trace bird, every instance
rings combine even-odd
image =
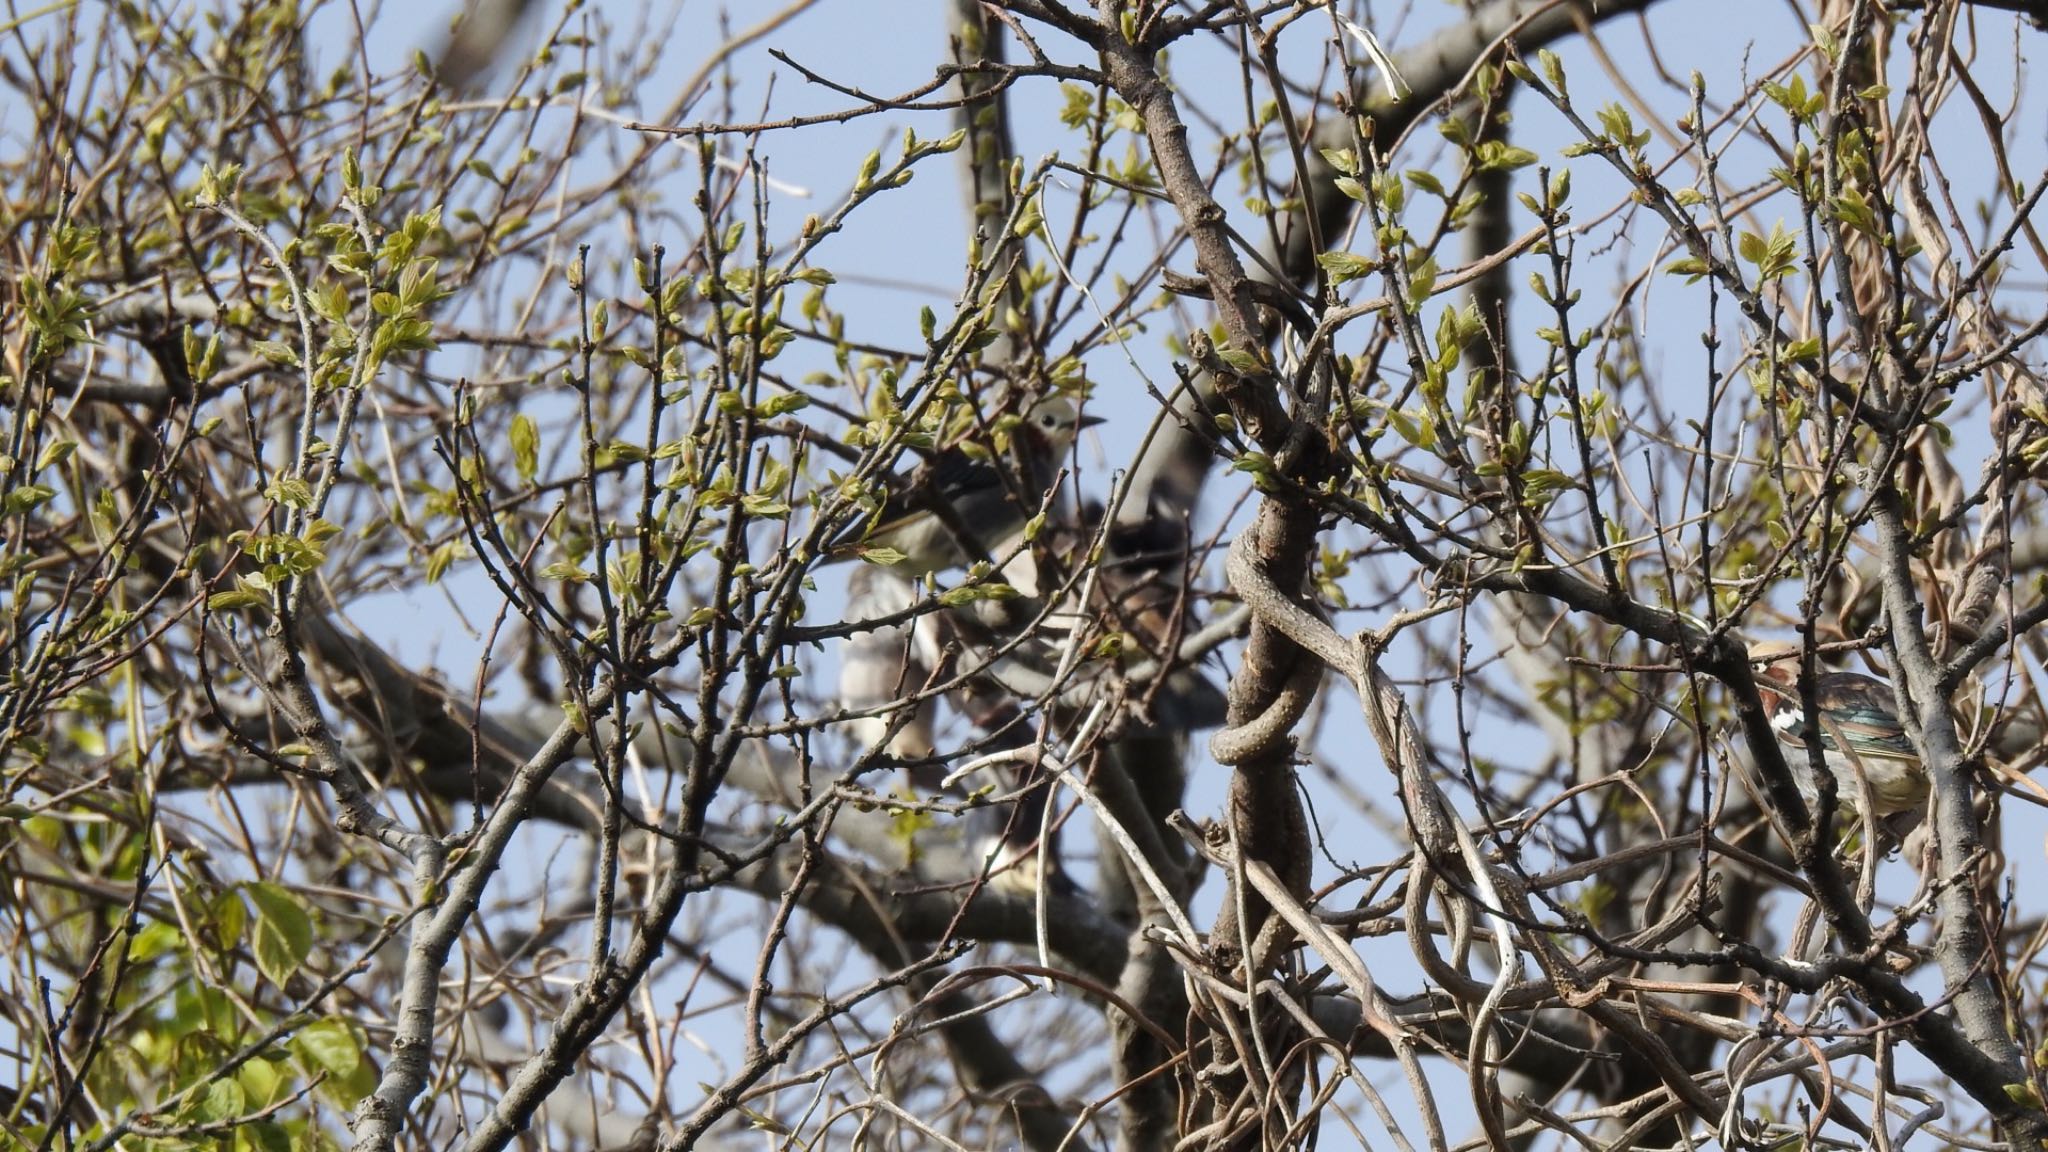
[[[1876,818],[1922,809],[1928,794],[1928,776],[1900,721],[1897,696],[1890,684],[1858,673],[1825,671],[1816,673],[1813,705],[1819,724],[1818,742],[1824,761],[1836,780],[1839,801],[1860,812],[1863,782],[1867,780]],[[1802,754],[1787,758],[1804,798],[1811,804],[1818,798],[1804,752],[1812,734],[1797,685],[1797,664],[1784,658],[1800,650],[1777,642],[1750,645],[1749,654],[1759,689],[1780,742]]]
[[[498,60],[532,4],[532,0],[484,0],[463,6],[459,24],[444,47],[435,68],[436,80],[459,92],[475,91],[475,83],[489,66]]]
[[[848,730],[857,748],[878,750],[905,762],[932,757],[937,749],[934,722],[934,700],[923,694],[944,660],[943,618],[922,617],[914,611],[919,598],[912,582],[882,566],[862,565],[852,572],[847,582],[847,621],[892,621],[855,632],[846,639],[839,672],[838,697],[841,706],[859,713]]]
[[[1014,540],[1040,510],[1058,478],[1058,470],[1080,430],[1102,423],[1099,418],[1083,414],[1066,396],[1051,395],[1027,409],[1012,438],[1012,450],[1003,458],[969,451],[960,443],[942,448],[909,475],[874,515],[855,523],[826,547],[821,564],[850,559],[884,557],[913,573],[936,572],[965,566]]]

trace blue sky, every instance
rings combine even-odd
[[[1707,76],[1712,99],[1725,104],[1804,38],[1804,19],[1787,4],[1669,0],[1646,18],[1614,21],[1598,31],[1598,46],[1578,38],[1558,47],[1584,106],[1637,96],[1667,128],[1688,107],[1684,87],[1693,69]],[[775,119],[847,108],[849,98],[817,86],[768,54],[771,47],[841,83],[879,94],[906,91],[926,81],[944,54],[946,0],[824,0],[776,34],[734,56],[731,101]],[[910,185],[881,198],[817,254],[841,279],[831,298],[855,328],[892,343],[915,344],[918,308],[950,306],[966,253],[967,217],[946,167],[935,164]],[[771,229],[793,236],[806,214],[830,210],[868,150],[895,150],[906,126],[931,139],[951,130],[947,113],[896,113],[761,137],[757,150],[778,185],[771,195]],[[690,0],[666,8],[604,0],[577,17],[633,28],[643,21],[671,32],[663,65],[620,112],[650,116],[731,28],[744,28],[780,6],[765,0],[718,5]],[[481,640],[448,613],[447,596],[473,596],[480,580],[359,604],[354,622],[411,659],[439,664],[454,684],[467,686]],[[1591,296],[1610,291],[1654,260],[1662,236],[1642,219],[1602,218],[1626,191],[1603,165],[1572,161],[1583,264],[1578,283]],[[1098,386],[1093,409],[1112,423],[1083,450],[1096,482],[1129,459],[1150,403],[1141,385],[1172,379],[1163,324],[1132,342],[1130,359],[1100,354],[1089,368]],[[1702,293],[1671,277],[1654,277],[1637,316],[1651,365],[1674,412],[1695,411],[1707,371],[1699,341]],[[1237,69],[1223,50],[1195,45],[1174,58],[1173,69],[1189,105],[1231,126],[1244,119]],[[368,47],[374,70],[397,72],[415,50],[437,45],[453,5],[385,6]],[[1020,152],[1028,160],[1076,146],[1054,119],[1061,93],[1050,80],[1020,85],[1013,105]],[[1412,8],[1380,4],[1373,27],[1396,52],[1459,16],[1452,7],[1427,1]],[[1525,95],[1516,105],[1519,143],[1560,167],[1572,137],[1555,112]],[[1979,72],[1993,96],[2009,89],[2015,49],[2008,20],[1986,18],[1979,49]],[[1332,803],[1320,810],[1331,840],[1368,860],[1385,856],[1383,838]],[[1370,749],[1347,691],[1331,689],[1323,749]],[[1377,973],[1396,992],[1416,987],[1402,942],[1389,940],[1360,946]],[[1206,764],[1198,770],[1189,808],[1207,816],[1220,808],[1222,772]],[[1528,734],[1487,729],[1475,743],[1482,756],[1525,756]],[[1385,787],[1375,753],[1333,766],[1363,788]],[[716,1070],[716,1051],[676,1072],[680,1100]],[[2031,813],[2009,833],[2015,858],[2039,850],[2040,830]],[[2048,126],[2040,92],[2027,89],[2019,122]],[[528,44],[560,11],[543,2],[522,34]],[[1240,483],[1224,476],[1212,486],[1211,520]],[[1438,1063],[1445,1099],[1460,1099],[1463,1077]],[[2038,173],[2045,142],[2037,129],[2020,169]],[[1730,170],[1757,170],[1756,152],[1737,149],[1726,161]],[[1243,232],[1256,234],[1256,222],[1240,202],[1224,195]],[[1311,59],[1320,43],[1310,35],[1287,42],[1287,51]],[[1057,58],[1083,60],[1074,45],[1050,38],[1045,48]],[[1432,151],[1420,144],[1402,166],[1426,166]],[[1980,175],[1984,159],[1963,154],[1965,178]],[[323,34],[342,35],[339,11],[329,11]],[[1765,232],[1773,222],[1768,207],[1748,226]],[[1055,186],[1050,198],[1055,213],[1072,193]],[[593,129],[636,141],[621,125]],[[1966,115],[1957,101],[1945,115]]]
[[[1724,106],[1804,39],[1804,17],[1785,3],[1712,4],[1671,0],[1640,21],[1626,18],[1558,46],[1580,105],[1591,109],[1611,99],[1637,104],[1637,122],[1667,131],[1690,104],[1685,86],[1695,69],[1707,78],[1710,102]],[[906,91],[925,81],[944,54],[943,4],[934,0],[826,0],[766,41],[734,56],[734,105],[773,118],[817,114],[848,107],[848,98],[812,84],[768,54],[770,46],[842,84],[879,94]],[[919,307],[949,305],[965,252],[966,218],[955,188],[937,167],[867,210],[861,225],[829,241],[817,259],[841,275],[832,302],[885,339],[911,344]],[[1606,216],[1627,191],[1602,163],[1562,157],[1574,137],[1555,111],[1526,95],[1516,103],[1517,142],[1574,174],[1581,265],[1576,282],[1591,296],[1614,291],[1658,257],[1662,234],[1647,217]],[[824,211],[842,195],[859,160],[870,149],[894,150],[906,126],[930,139],[951,129],[945,113],[893,114],[763,136],[757,150],[781,188],[771,198],[774,223],[790,235],[806,213]],[[1664,384],[1669,405],[1682,416],[1700,408],[1706,365],[1699,341],[1705,294],[1673,277],[1652,277],[1636,312],[1651,373]],[[1096,411],[1112,419],[1099,441],[1085,447],[1104,470],[1127,460],[1148,406],[1138,375],[1171,379],[1161,328],[1134,343],[1135,366],[1104,355],[1091,365]],[[1244,119],[1237,69],[1221,51],[1196,47],[1176,55],[1172,64],[1187,103],[1230,125]],[[722,23],[742,28],[774,8],[767,3],[720,6],[685,1],[675,18],[674,65],[656,75],[675,78],[695,70],[691,56],[720,42]],[[1014,108],[1020,154],[1029,159],[1075,146],[1055,122],[1058,86],[1041,80],[1016,89]],[[1396,52],[1458,16],[1449,6],[1427,3],[1411,8],[1380,4],[1375,28]],[[1988,91],[2009,91],[2014,49],[2007,19],[1986,19],[1977,65]],[[1347,690],[1331,689],[1323,749],[1369,749]],[[1384,840],[1328,804],[1320,810],[1332,843],[1353,846],[1362,860],[1382,856]],[[1397,992],[1414,987],[1404,946],[1392,940],[1360,945],[1370,965]],[[464,667],[462,640],[430,628],[403,630],[406,645],[431,647],[454,668]],[[1528,735],[1488,728],[1477,733],[1476,751],[1510,760],[1525,753]],[[1220,807],[1222,773],[1211,766],[1198,770],[1189,808],[1205,816]],[[400,21],[382,26],[393,54],[435,41],[440,15],[421,19],[415,41]],[[1334,768],[1370,791],[1383,779],[1374,754]],[[2040,838],[2033,813],[2015,814],[2011,851],[2031,854]],[[1728,172],[1758,172],[1764,164],[1754,146],[1738,144],[1723,161]],[[2039,91],[2023,90],[2021,123],[2048,124]],[[592,11],[626,24],[645,15],[637,5],[599,4]],[[1887,892],[1900,898],[1911,879],[1896,862],[1886,866]],[[1461,1077],[1438,1063],[1446,1100],[1461,1098]],[[1775,221],[1768,206],[1742,225],[1766,233]],[[1256,221],[1226,194],[1242,230],[1254,234]],[[1320,47],[1312,37],[1288,42],[1290,52],[1313,54]],[[1081,60],[1073,45],[1047,41],[1053,56]],[[1427,165],[1432,151],[1424,142],[1402,164]],[[1212,486],[1212,498],[1235,494],[1226,478]],[[1653,156],[1671,155],[1670,139],[1653,142]],[[648,92],[648,108],[667,102],[668,92]],[[2030,139],[2036,171],[2044,140]],[[421,605],[421,623],[433,618],[432,605]],[[1944,115],[1966,115],[1957,101]]]

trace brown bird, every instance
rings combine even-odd
[[[1890,684],[1857,673],[1826,671],[1816,673],[1813,705],[1821,731],[1813,733],[1797,688],[1796,648],[1782,643],[1753,644],[1749,651],[1760,691],[1780,742],[1802,754],[1786,758],[1809,805],[1817,798],[1804,750],[1816,737],[1825,762],[1837,781],[1838,797],[1848,808],[1860,810],[1863,780],[1868,782],[1877,817],[1920,809],[1926,801],[1929,779],[1899,719],[1898,700]]]

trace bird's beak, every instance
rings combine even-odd
[[[1081,430],[1099,426],[1106,423],[1106,418],[1089,414],[1083,414],[1076,419],[1076,430]]]

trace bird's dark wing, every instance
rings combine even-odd
[[[1889,684],[1857,673],[1827,673],[1819,677],[1816,686],[1816,703],[1858,754],[1917,760],[1917,755],[1898,718],[1896,698]],[[1830,735],[1823,733],[1824,746],[1832,748],[1834,741]]]
[[[892,492],[875,515],[853,522],[830,545],[827,552],[844,552],[870,538],[883,535],[911,519],[932,513],[933,501],[943,497],[957,504],[972,495],[1006,487],[1001,469],[990,460],[977,458],[957,448],[939,450],[911,471],[891,476]]]
[[[1895,696],[1887,683],[1857,673],[1825,672],[1817,677],[1815,705],[1823,721],[1820,743],[1824,750],[1837,752],[1836,731],[1858,755],[1907,760],[1918,758],[1897,716]],[[1809,731],[1803,707],[1796,693],[1771,692],[1772,725],[1785,743],[1804,748]]]

